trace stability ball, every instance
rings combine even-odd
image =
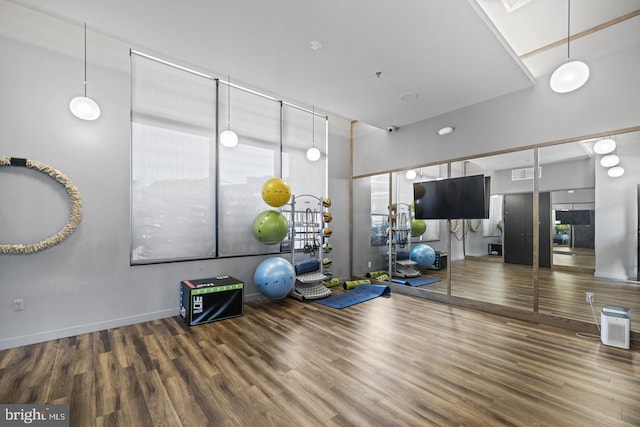
[[[429,246],[425,244],[417,244],[411,248],[411,260],[415,261],[418,267],[425,269],[431,267],[435,261],[436,255],[434,250]]]
[[[291,190],[288,184],[280,178],[275,177],[268,180],[263,184],[262,191],[262,198],[267,204],[273,207],[280,207],[286,204],[289,200],[291,196]]]
[[[293,289],[295,281],[295,271],[293,265],[285,259],[280,257],[273,257],[266,259],[259,264],[254,273],[254,280],[259,291],[265,296],[272,299],[278,299],[286,297]]]
[[[273,210],[267,210],[260,213],[255,219],[253,223],[253,235],[262,243],[271,245],[281,242],[286,236],[288,232],[288,223],[284,215],[277,211]]]
[[[412,218],[411,223],[411,235],[414,236],[420,236],[425,233],[427,226],[424,220],[420,220],[418,219]]]

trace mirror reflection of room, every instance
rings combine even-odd
[[[606,154],[597,154],[593,147],[602,137],[546,146],[538,148],[538,197],[540,225],[537,251],[539,258],[539,305],[536,311],[582,321],[593,321],[592,314],[585,302],[585,292],[596,293],[595,312],[605,305],[628,305],[637,289],[638,259],[637,216],[630,217],[624,212],[637,212],[637,186],[640,179],[628,166],[640,155],[640,133],[615,135],[620,163],[628,167],[622,177],[612,178],[600,161]],[[533,239],[534,150],[530,149],[475,158],[450,164],[452,177],[482,174],[491,178],[488,218],[459,220],[424,220],[418,229],[412,188],[414,183],[433,181],[446,177],[448,165],[444,164],[395,172],[384,176],[384,209],[378,214],[380,218],[389,219],[389,206],[393,207],[399,233],[395,249],[404,259],[418,243],[428,245],[436,253],[446,254],[446,268],[440,269],[415,267],[423,277],[436,277],[442,281],[417,288],[421,291],[441,293],[478,301],[532,311],[534,306]],[[394,259],[388,266],[389,240],[384,235],[386,246],[380,250],[381,263],[392,279],[400,279]],[[528,219],[524,232],[518,222],[521,218]],[[637,329],[637,320],[632,322],[632,329]],[[376,215],[371,214],[372,225]]]
[[[588,269],[592,274],[595,270],[595,189],[570,189],[551,192],[552,197],[553,249],[553,267],[568,267]]]

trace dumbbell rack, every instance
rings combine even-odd
[[[291,195],[290,204],[291,210],[290,235],[291,263],[296,266],[296,250],[315,256],[318,260],[319,270],[301,274],[297,274],[293,291],[288,295],[301,301],[324,298],[332,294],[331,290],[321,282],[329,278],[325,273],[323,263],[323,245],[328,238],[323,235],[325,224],[323,217],[323,208],[322,199],[312,195]],[[314,203],[318,209],[305,208],[300,210],[295,209],[299,198],[306,204]]]

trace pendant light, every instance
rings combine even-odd
[[[600,161],[601,166],[609,168],[610,167],[616,166],[618,165],[620,161],[619,157],[615,154],[609,154],[604,156],[603,156]]]
[[[593,149],[596,154],[608,154],[612,152],[616,149],[616,144],[614,140],[610,138],[605,138],[600,140],[594,144]]]
[[[320,159],[321,155],[320,151],[319,149],[315,147],[315,109],[313,106],[312,115],[312,147],[307,150],[306,155],[307,159],[310,161],[316,161]]]
[[[567,93],[578,89],[585,84],[589,77],[589,67],[583,61],[570,61],[570,39],[571,35],[570,30],[570,0],[568,0],[568,18],[567,55],[567,62],[558,67],[553,73],[550,80],[550,86],[553,91],[559,93]]]
[[[228,123],[227,130],[223,131],[220,135],[220,142],[223,146],[227,147],[232,148],[238,145],[238,137],[236,133],[230,129],[230,93],[231,89],[230,76],[228,76],[228,97],[227,101],[228,117]]]
[[[622,176],[624,173],[624,168],[623,168],[619,166],[617,166],[609,168],[607,172],[610,177],[616,178]]]
[[[100,108],[94,100],[88,97],[86,88],[87,84],[87,79],[86,36],[86,23],[84,23],[84,96],[77,96],[70,101],[69,107],[71,112],[77,117],[84,120],[96,120],[100,115]]]

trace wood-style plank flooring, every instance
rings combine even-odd
[[[393,292],[391,297],[382,297],[338,311],[313,302],[257,300],[246,304],[244,316],[189,328],[176,317],[0,351],[0,403],[69,403],[72,426],[493,426],[640,426],[640,351],[605,347],[596,339],[581,338],[571,332],[490,315]]]
[[[621,306],[632,310],[631,327],[632,331],[640,331],[640,283],[620,282],[595,278],[592,271],[581,269],[549,268],[540,268],[539,273],[539,312],[564,318],[594,323],[594,312],[599,323],[603,305]],[[532,267],[520,265],[502,263],[501,258],[493,257],[484,258],[478,257],[468,257],[463,260],[459,260],[449,263],[452,277],[451,295],[530,311],[533,311],[533,280]],[[428,271],[424,275],[443,278],[442,281],[420,288],[427,292],[447,293],[446,270]],[[595,292],[595,301],[592,312],[591,307],[585,300],[586,292]]]

